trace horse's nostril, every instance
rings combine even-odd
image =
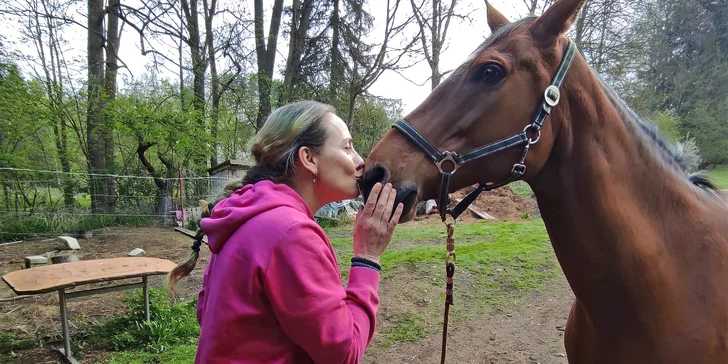
[[[360,190],[363,196],[365,203],[374,185],[378,182],[386,184],[389,179],[389,172],[387,168],[381,165],[374,165],[370,170],[366,172],[363,178],[360,186]]]

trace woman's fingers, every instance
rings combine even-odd
[[[377,203],[376,209],[373,217],[375,221],[381,221],[383,215],[386,208],[386,205],[392,190],[391,184],[387,183],[381,190]]]
[[[374,214],[379,195],[382,188],[382,184],[378,181],[373,187],[367,199],[364,212],[366,217],[372,216]]]
[[[403,204],[399,203],[396,208],[388,224],[387,223],[388,233],[392,234],[395,228],[398,223],[400,218],[403,211]]]
[[[355,216],[355,224],[358,223],[359,219],[362,215],[364,210],[364,205],[359,205],[358,210],[357,208],[357,213]]]
[[[381,222],[385,224],[388,222],[395,207],[394,204],[396,197],[397,193],[396,189],[392,188],[390,191],[385,207],[382,218]]]

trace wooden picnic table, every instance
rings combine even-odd
[[[89,260],[42,266],[38,266],[9,273],[2,277],[14,292],[19,295],[30,295],[58,291],[64,347],[58,350],[68,362],[77,363],[71,352],[66,305],[66,299],[128,289],[143,288],[145,313],[145,320],[149,321],[148,277],[154,275],[164,275],[168,273],[176,266],[174,262],[164,259],[145,257],[124,257],[116,258]],[[132,278],[142,278],[141,282],[117,285],[113,286],[79,291],[66,292],[67,289],[83,285]]]

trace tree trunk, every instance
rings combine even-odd
[[[264,21],[263,0],[254,0],[255,24],[255,32],[256,48],[258,68],[259,107],[256,119],[256,126],[258,129],[262,127],[271,110],[270,98],[278,34],[282,12],[282,8],[283,0],[275,0],[272,13],[269,34],[266,41],[264,37]]]
[[[49,108],[52,116],[52,127],[56,149],[62,169],[65,174],[62,181],[64,201],[64,205],[67,209],[73,207],[74,197],[74,192],[73,184],[69,177],[70,167],[67,149],[67,135],[65,119],[62,111],[63,105],[63,91],[61,67],[61,61],[59,55],[56,31],[53,21],[50,17],[45,17],[48,37],[47,45],[42,37],[35,39],[45,77],[45,81],[46,93],[50,102]],[[37,34],[42,34],[40,27],[40,18],[37,13],[34,18],[34,24]],[[45,0],[41,0],[44,14],[53,14],[49,10]],[[49,48],[48,57],[46,57],[45,50],[46,45]],[[50,59],[50,66],[46,61]]]
[[[221,94],[220,89],[220,83],[216,67],[216,53],[214,44],[212,23],[214,15],[216,11],[216,0],[212,0],[208,9],[208,0],[203,0],[203,4],[205,11],[205,18],[206,37],[205,41],[208,52],[208,61],[210,66],[211,76],[211,91],[212,99],[211,122],[210,131],[212,138],[212,147],[210,161],[210,167],[214,166],[218,164],[217,156],[218,152],[218,148],[217,139],[218,133],[219,111]]]
[[[120,0],[109,0],[109,5],[107,23],[106,69],[105,72],[105,94],[107,103],[115,100],[117,83],[118,61],[118,53],[120,44],[119,21],[118,15],[120,3]],[[105,181],[106,207],[108,213],[115,213],[116,197],[116,181],[114,177],[110,177],[115,173],[114,156],[113,125],[110,118],[107,117],[105,121],[104,140],[104,150],[107,177]]]
[[[431,86],[431,90],[433,90],[438,86],[441,81],[441,76],[439,70],[439,60],[441,49],[440,29],[441,21],[441,7],[440,0],[432,0],[432,4],[433,10],[431,35],[432,47]]]
[[[10,198],[9,187],[7,183],[5,181],[3,184],[3,188],[5,207],[5,211],[10,211],[11,208],[10,203]]]
[[[137,148],[137,155],[140,161],[147,171],[150,176],[154,177],[153,180],[157,188],[155,214],[159,216],[167,216],[169,210],[169,206],[167,206],[167,202],[172,200],[168,197],[172,195],[168,191],[170,190],[168,182],[171,179],[165,179],[159,178],[159,174],[152,164],[147,158],[145,154],[148,149],[155,145],[155,143],[150,143],[139,140]],[[170,175],[169,168],[168,170],[168,175]]]
[[[104,152],[105,146],[103,129],[104,125],[103,106],[101,94],[103,83],[104,54],[103,49],[103,38],[104,0],[88,0],[88,12],[87,65],[88,69],[87,82],[88,103],[87,108],[87,140],[89,152],[89,185],[91,197],[91,207],[93,213],[104,213],[105,209],[104,202],[105,187],[103,179],[96,175],[105,173],[105,163]]]
[[[432,14],[427,16],[423,13],[421,7],[426,3],[422,3],[418,8],[414,0],[410,0],[411,4],[415,12],[415,17],[420,29],[420,37],[425,57],[431,70],[431,89],[435,89],[441,82],[443,76],[439,68],[439,63],[443,45],[447,37],[447,32],[457,1],[451,0],[449,7],[443,8],[442,0],[431,0]],[[429,40],[427,39],[426,32],[429,28]]]
[[[304,43],[310,23],[310,18],[313,7],[313,0],[304,0],[302,4],[300,0],[294,0],[291,30],[291,35],[289,43],[289,50],[284,79],[284,92],[281,99],[282,104],[290,102],[293,97],[293,90],[299,78],[301,58],[303,53]]]
[[[340,42],[340,32],[341,22],[339,14],[339,6],[340,0],[333,0],[333,9],[331,17],[330,26],[332,29],[332,34],[330,74],[329,95],[329,103],[335,104],[336,95],[338,88],[344,77],[344,72],[339,42]]]
[[[172,206],[173,182],[173,171],[174,173],[173,161],[164,157],[158,150],[157,153],[158,158],[166,168],[166,171],[164,185],[165,189],[163,191],[160,189],[162,193],[162,198],[158,199],[157,211],[157,215],[163,217],[164,225],[172,225],[173,223],[170,213]]]
[[[187,106],[185,101],[184,92],[185,94],[184,72],[184,68],[183,45],[184,41],[182,37],[179,37],[178,49],[179,67],[179,82],[180,100],[181,110],[187,110]],[[185,28],[184,17],[180,16],[180,26],[179,31],[181,35]]]
[[[355,109],[355,105],[357,96],[356,94],[351,94],[349,98],[348,111],[347,121],[347,125],[349,129],[353,129],[353,125]]]
[[[190,47],[193,72],[193,90],[194,94],[193,103],[193,107],[197,115],[199,125],[204,129],[205,97],[205,73],[207,68],[207,64],[202,53],[202,47],[199,27],[198,8],[198,0],[181,0],[181,4],[185,17],[186,25],[188,33],[188,43]]]

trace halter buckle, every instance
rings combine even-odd
[[[447,266],[448,263],[456,263],[456,253],[453,251],[449,251],[451,252],[447,252],[445,258],[445,265]]]
[[[547,104],[552,107],[556,106],[559,103],[560,99],[560,91],[557,86],[551,85],[545,89],[544,94],[544,99],[546,103]]]
[[[446,225],[447,234],[446,243],[446,247],[447,253],[445,259],[446,267],[449,262],[455,263],[456,261],[455,244],[453,236],[454,230],[454,223],[450,223]]]
[[[522,163],[515,163],[513,167],[511,173],[513,174],[517,174],[521,175],[525,174],[526,170],[526,165]]]
[[[450,174],[454,174],[460,166],[458,162],[456,161],[457,153],[448,151],[444,151],[446,152],[442,152],[442,157],[439,161],[435,162],[438,169],[441,174],[446,173]],[[452,163],[453,167],[451,171],[444,171],[442,167],[443,163],[448,161]]]

